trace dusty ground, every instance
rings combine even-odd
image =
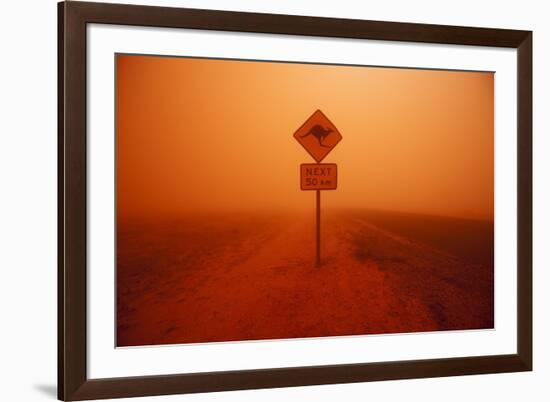
[[[485,328],[493,328],[493,240],[492,223],[408,214],[359,211],[324,212],[322,230],[322,267],[314,267],[314,213],[289,216],[258,214],[185,218],[152,222],[119,222],[118,236],[117,305],[117,341],[119,346],[346,335]]]

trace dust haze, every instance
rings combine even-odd
[[[299,164],[314,161],[291,136],[316,109],[321,109],[343,134],[343,139],[323,162],[339,163],[338,191],[323,193],[323,208],[365,208],[491,220],[493,215],[493,74],[489,73],[294,64],[120,55],[117,59],[117,192],[119,217],[184,215],[196,211],[238,210],[242,211],[303,210],[311,208],[312,194],[300,191]]]

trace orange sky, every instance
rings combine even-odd
[[[300,190],[299,165],[314,162],[291,135],[317,109],[321,109],[344,137],[323,162],[338,164],[338,190],[322,192],[323,208],[356,207],[404,211],[450,216],[491,219],[493,214],[493,74],[407,69],[315,65],[126,55],[117,55],[117,210],[120,217],[156,216],[188,213],[197,210],[279,210],[283,208],[313,208],[315,193]]]

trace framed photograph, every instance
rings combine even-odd
[[[76,400],[524,371],[532,370],[532,32],[526,31],[80,2],[59,2],[59,271],[58,276],[59,400]]]

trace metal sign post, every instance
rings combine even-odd
[[[318,268],[321,264],[320,235],[320,206],[321,190],[316,190],[316,245],[316,265]]]

